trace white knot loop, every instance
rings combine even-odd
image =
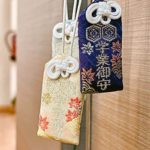
[[[79,64],[78,60],[77,60],[74,58],[70,56],[64,59],[62,59],[58,58],[60,59],[55,58],[51,60],[48,67],[47,74],[50,77],[48,78],[54,79],[54,80],[59,78],[60,76],[60,75],[64,78],[66,78],[70,76],[68,75],[78,72],[79,68]]]
[[[71,41],[73,37],[73,33],[75,26],[75,21],[70,21],[72,20],[68,21],[67,22],[65,28],[65,42],[67,43],[71,43]],[[59,23],[57,24],[56,24],[53,30],[53,33],[54,37],[58,39],[62,39],[63,37],[63,23]],[[78,32],[76,29],[75,37],[77,37],[78,36]]]
[[[111,11],[111,9],[109,5],[105,2],[101,2],[100,4],[99,2],[99,8],[97,10],[97,15],[104,15],[109,16]]]
[[[86,12],[86,18],[88,22],[92,24],[96,24],[100,22],[104,25],[106,25],[110,23],[112,18],[114,20],[115,20],[120,18],[121,16],[121,8],[119,4],[117,2],[110,0],[111,1],[104,2],[94,3],[89,6]],[[96,12],[95,16],[92,15]]]
[[[60,62],[58,63],[57,63],[56,67],[56,71],[60,71],[58,70],[63,71],[67,70],[67,63],[65,62]]]

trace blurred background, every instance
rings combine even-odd
[[[82,135],[80,146],[76,147],[58,142],[37,137],[37,133],[39,113],[40,108],[41,92],[43,73],[45,63],[50,60],[51,52],[52,31],[55,24],[62,21],[63,0],[5,0],[0,0],[0,150],[74,150],[150,150],[150,0],[116,0],[122,7],[123,35],[123,64],[124,90],[120,92],[107,93],[103,94],[95,94],[86,101],[81,131]],[[83,0],[83,4],[82,8],[85,8],[91,0]],[[71,7],[74,0],[68,0],[69,7],[69,11],[71,11]]]
[[[15,150],[16,144],[16,132],[15,107],[17,92],[17,67],[16,60],[17,62],[16,53],[17,27],[17,0],[0,0],[0,150]]]

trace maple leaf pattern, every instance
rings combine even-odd
[[[94,51],[93,50],[94,45],[93,47],[92,45],[89,41],[87,44],[83,44],[83,47],[81,49],[83,50],[82,53],[85,54],[91,55]]]
[[[118,41],[116,42],[112,42],[112,49],[114,53],[116,51],[120,53],[122,49],[122,46],[120,42]]]
[[[81,102],[78,97],[74,98],[71,98],[69,104],[69,108],[66,114],[66,121],[69,122],[73,120],[74,119],[78,118],[78,117],[81,113],[82,107]]]
[[[92,72],[92,68],[90,68],[90,69],[86,71],[86,69],[82,68],[82,74],[81,72],[82,78],[82,80],[87,82],[89,84],[93,83],[91,82],[94,81],[94,77],[95,73]]]
[[[41,115],[39,118],[39,125],[43,131],[47,130],[48,128],[49,121],[48,123],[47,118],[48,117],[44,117],[44,119]]]
[[[78,117],[78,115],[79,115],[77,111],[73,110],[75,111],[68,110],[66,116],[66,121],[69,122]]]
[[[43,93],[42,97],[42,101],[46,103],[47,104],[51,103],[51,95],[48,93]]]
[[[85,93],[93,93],[95,91],[94,88],[93,89],[90,85],[92,84],[92,81],[94,81],[94,77],[95,73],[93,71],[92,73],[92,68],[91,68],[88,70],[87,70],[83,68],[82,69],[81,75],[82,77],[82,92]]]
[[[112,69],[113,71],[119,79],[122,77],[122,59],[120,54],[116,54],[118,55],[112,55],[112,61],[111,59],[112,65]]]
[[[78,98],[78,97],[74,98],[71,98],[71,102],[69,104],[70,108],[74,108],[78,110],[81,108],[81,102]]]

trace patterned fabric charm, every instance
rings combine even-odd
[[[54,139],[64,143],[78,145],[79,143],[80,131],[80,127],[81,121],[84,102],[84,95],[80,91],[80,79],[79,60],[79,56],[78,37],[76,34],[76,28],[77,28],[79,12],[82,0],[79,0],[79,4],[76,0],[74,2],[74,7],[73,16],[71,20],[65,19],[67,15],[63,14],[63,23],[59,23],[55,26],[53,30],[52,45],[52,50],[53,48],[52,54],[53,58],[48,62],[45,65],[43,80],[42,92],[41,101],[41,105],[39,121],[38,136],[45,137],[45,138]],[[67,0],[64,0],[64,13],[66,10]],[[75,15],[76,10],[77,10],[77,14]],[[77,5],[78,4],[78,8]]]
[[[47,71],[50,65],[50,62],[46,63],[45,68],[43,79],[42,93],[41,100],[41,104],[39,121],[38,136],[41,136],[46,138],[53,139],[66,143],[78,145],[79,143],[80,127],[81,121],[84,102],[84,100],[83,96],[80,91],[80,75],[79,71],[76,73],[70,75],[67,79],[61,77],[56,80],[49,78]],[[60,60],[61,60],[67,57],[63,55],[63,58],[60,54],[59,56],[55,56],[55,59]]]
[[[79,17],[79,25],[78,29],[79,39],[80,59],[81,93],[96,93],[116,91],[123,89],[122,76],[122,30],[121,11],[121,7],[116,2],[111,0],[107,2],[100,0],[95,0],[89,7],[82,11]]]

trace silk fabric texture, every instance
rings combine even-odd
[[[39,126],[38,135],[44,137],[57,140],[66,143],[78,145],[79,144],[80,128],[81,121],[84,101],[84,96],[81,94],[80,89],[80,72],[75,73],[70,75],[69,78],[64,78],[60,77],[56,80],[52,80],[48,77],[47,72],[48,67],[50,62],[48,62],[45,66],[43,81],[41,104],[39,123]],[[53,59],[59,59],[66,58],[68,55],[68,50],[70,47],[71,43],[67,44],[65,44],[65,50],[63,55],[61,54],[62,48],[62,39],[58,39],[53,36],[52,45],[53,52],[52,50]],[[73,50],[73,54],[72,56],[78,59],[79,59],[78,37],[76,37],[75,40]]]
[[[96,23],[97,24],[92,24],[87,21],[86,14],[88,8],[93,4],[101,2],[105,2],[102,0],[96,0],[91,4],[86,8],[86,9],[82,11],[79,17],[78,35],[79,35],[80,67],[81,77],[81,92],[86,94],[89,93],[100,93],[107,92],[118,91],[123,89],[122,74],[122,23],[121,18],[120,18],[116,20],[111,20],[110,24],[106,25],[104,25],[100,22]],[[97,15],[95,13],[91,15]]]

